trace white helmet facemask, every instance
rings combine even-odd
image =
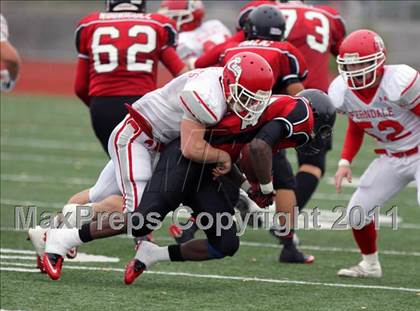
[[[348,87],[353,90],[357,90],[366,88],[371,86],[375,83],[377,76],[377,69],[384,64],[386,58],[384,52],[380,50],[380,52],[366,56],[359,57],[359,53],[346,53],[343,57],[337,56],[338,69],[339,73],[340,73],[345,81],[348,81]],[[348,65],[358,65],[364,65],[362,69],[350,70],[348,69]],[[370,81],[367,81],[368,75],[374,73]],[[362,83],[355,80],[362,78]]]

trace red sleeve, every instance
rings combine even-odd
[[[289,59],[288,68],[289,73],[285,72],[289,75],[296,75],[296,79],[297,78],[301,81],[305,80],[306,77],[308,73],[308,70],[306,61],[302,53],[293,45],[289,43],[288,42],[288,46],[287,50],[290,52],[287,55]]]
[[[77,68],[76,72],[76,76],[74,85],[74,89],[77,96],[84,102],[86,106],[89,106],[90,100],[89,93],[88,95],[89,89],[89,61],[86,59],[82,58],[78,58]]]
[[[221,44],[217,45],[207,52],[205,53],[197,59],[194,65],[195,68],[204,68],[219,65],[220,59],[223,53],[227,48],[237,44],[237,42],[242,42],[245,38],[244,31],[239,31],[231,37]]]
[[[355,122],[354,123],[351,119],[347,119],[349,120],[345,138],[344,144],[342,149],[341,158],[347,160],[351,163],[354,158],[360,149],[361,146],[363,141],[364,136],[364,132],[363,129],[359,128]]]
[[[418,116],[420,117],[420,104],[417,104],[415,107],[410,110],[412,112]]]
[[[161,54],[161,60],[163,64],[166,66],[173,76],[177,76],[185,66],[184,62],[182,61],[176,52],[176,51],[173,47],[169,47],[165,49],[164,49]]]

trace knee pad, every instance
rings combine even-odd
[[[236,235],[230,235],[229,237],[225,236],[219,237],[213,241],[212,242],[208,241],[208,249],[209,253],[213,256],[213,258],[219,259],[223,258],[227,256],[232,256],[236,253],[239,248],[240,242],[239,243],[239,239]]]
[[[298,153],[298,162],[299,166],[300,166],[305,164],[314,166],[320,169],[321,171],[321,177],[323,176],[325,172],[326,156],[327,150],[321,150],[321,151],[314,155],[306,155],[299,152]]]

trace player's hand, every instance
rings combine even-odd
[[[3,92],[9,92],[13,89],[15,85],[15,81],[14,81],[11,79],[9,71],[5,69],[0,71],[0,90]]]
[[[352,172],[350,167],[348,166],[339,166],[335,175],[335,185],[337,193],[341,193],[342,190],[342,186],[343,178],[346,178],[349,183],[353,182],[352,181]]]
[[[248,191],[248,195],[250,199],[256,203],[260,208],[265,208],[269,206],[273,203],[273,199],[275,195],[275,192],[270,193],[266,194],[262,193],[260,189],[258,184],[253,183]]]
[[[232,165],[231,159],[229,154],[227,152],[223,151],[221,151],[219,155],[218,162],[217,161],[216,166],[213,170],[213,174],[215,178],[220,177],[218,176],[224,175],[230,172]]]

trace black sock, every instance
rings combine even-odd
[[[294,230],[295,229],[290,229],[290,231],[287,235],[283,236],[280,238],[285,248],[289,247],[294,246],[293,240]]]
[[[184,261],[184,259],[182,256],[180,248],[180,245],[176,244],[172,244],[174,245],[169,245],[168,248],[169,256],[171,261]]]
[[[319,182],[319,179],[314,175],[310,173],[304,172],[298,172],[296,176],[297,186],[296,192],[297,202],[299,209],[299,211],[303,209],[315,191]]]
[[[89,242],[93,240],[90,230],[90,223],[86,223],[88,224],[83,224],[81,228],[78,231],[80,240],[84,243]]]

